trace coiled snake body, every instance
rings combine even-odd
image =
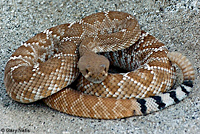
[[[135,115],[141,115],[153,112],[178,102],[187,96],[192,89],[194,77],[194,70],[191,64],[187,58],[179,53],[169,52],[165,46],[155,38],[147,33],[140,30],[137,20],[130,14],[114,11],[103,12],[90,15],[77,22],[69,24],[64,24],[48,29],[43,32],[38,34],[27,41],[14,52],[7,63],[5,70],[4,80],[7,92],[11,98],[19,102],[26,103],[30,103],[42,99],[50,107],[69,114],[77,116],[102,119],[111,119],[127,117]],[[176,63],[181,69],[183,73],[183,82],[177,88],[172,89],[173,83],[176,76],[172,63]],[[120,67],[128,72],[116,74],[108,73],[109,65]],[[72,82],[76,86],[71,86]],[[77,90],[71,89],[75,87]]]

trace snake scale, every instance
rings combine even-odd
[[[177,52],[169,52],[165,45],[157,39],[146,32],[141,30],[137,21],[133,16],[127,13],[115,11],[103,12],[93,14],[73,23],[64,24],[50,28],[36,35],[27,41],[14,52],[9,59],[5,68],[4,82],[8,95],[16,101],[23,103],[31,103],[42,99],[49,107],[68,114],[77,116],[101,119],[111,119],[122,118],[137,115],[145,115],[152,112],[157,111],[173,104],[177,103],[186,97],[192,89],[194,77],[194,70],[189,60],[184,56]],[[183,81],[178,87],[173,88],[174,82],[176,78],[176,70],[173,64],[177,64],[182,71],[183,75]],[[125,72],[115,73],[109,73],[109,66],[121,68]]]

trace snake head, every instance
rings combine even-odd
[[[84,54],[79,60],[78,63],[78,67],[83,76],[88,80],[94,83],[99,83],[103,81],[106,77],[108,75],[108,71],[110,63],[108,59],[105,57],[104,56],[93,53],[86,53],[88,54]]]

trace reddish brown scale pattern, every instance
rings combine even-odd
[[[115,115],[115,117],[121,118],[126,116],[127,117],[131,116],[135,114],[136,115],[141,114],[140,110],[139,109],[135,109],[134,106],[138,106],[136,101],[134,100],[117,100],[109,98],[97,98],[97,97],[84,94],[82,94],[79,92],[74,92],[74,91],[70,89],[68,90],[64,90],[56,94],[43,101],[45,102],[50,106],[54,108],[59,109],[59,111],[67,113],[71,113],[71,115],[73,115],[85,117],[89,117],[107,119],[113,119],[113,115]],[[78,98],[76,102],[76,104],[73,100],[73,98]],[[64,98],[66,99],[61,99],[60,96]],[[56,100],[53,98],[57,98]],[[84,102],[84,106],[83,104],[82,102]],[[86,108],[90,107],[90,109]],[[64,105],[59,105],[62,104]]]
[[[31,77],[34,72],[32,72],[32,67],[28,66],[30,67],[26,67],[22,66],[23,67],[20,67],[16,69],[12,72],[12,76],[15,80],[16,83],[17,81],[17,83],[26,81],[27,83],[29,81]]]
[[[101,23],[105,18],[105,13],[101,12],[99,13],[93,14],[89,16],[87,16],[84,18],[82,20],[87,23],[92,25],[96,22],[100,22]]]

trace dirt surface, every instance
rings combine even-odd
[[[38,1],[30,0],[0,0],[0,64],[0,88],[1,86],[0,95],[0,132],[13,133],[16,131],[19,133],[58,133],[63,134],[84,133],[106,133],[110,134],[114,133],[155,134],[159,133],[166,134],[183,134],[185,133],[196,134],[200,132],[200,81],[199,75],[200,71],[200,2],[196,0],[191,1],[187,0],[145,0],[135,0],[134,2],[122,0],[73,0],[56,0],[50,1],[36,0]],[[153,35],[166,44],[170,51],[178,51],[187,56],[193,64],[196,71],[196,78],[194,82],[194,89],[190,95],[184,100],[178,104],[158,112],[146,116],[134,117],[116,120],[98,120],[75,117],[59,112],[48,107],[40,101],[29,105],[18,103],[9,98],[6,92],[3,80],[4,76],[4,67],[11,54],[24,42],[38,33],[46,29],[60,24],[72,22],[93,13],[109,10],[124,11],[136,16],[142,29]]]

